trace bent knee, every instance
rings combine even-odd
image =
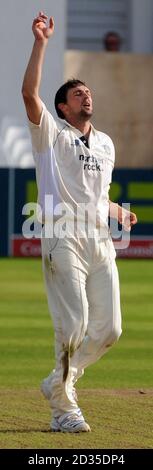
[[[117,325],[114,326],[109,328],[108,328],[103,335],[100,336],[102,337],[97,338],[99,344],[100,343],[105,347],[111,347],[114,343],[118,341],[118,340],[121,335],[122,331],[121,326]]]
[[[106,347],[108,347],[112,345],[119,340],[120,337],[122,333],[122,330],[120,326],[114,326],[112,330],[110,331],[109,335],[106,340]]]

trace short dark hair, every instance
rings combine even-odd
[[[56,93],[54,102],[56,111],[59,118],[65,119],[65,117],[63,113],[59,108],[58,105],[61,103],[66,103],[67,101],[67,94],[69,89],[74,88],[78,85],[84,85],[85,87],[85,82],[82,81],[77,79],[70,79],[61,86]]]

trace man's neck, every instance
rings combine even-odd
[[[68,121],[72,126],[79,130],[82,134],[83,135],[88,138],[90,133],[91,128],[91,124],[90,121],[81,121],[75,120],[77,121],[73,120],[70,120],[72,121]]]

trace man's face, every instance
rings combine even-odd
[[[92,115],[92,99],[90,90],[85,86],[83,85],[79,85],[74,88],[69,89],[67,95],[67,100],[66,104],[62,104],[63,108],[63,112],[65,116],[65,118],[69,121],[74,118],[80,120],[89,120]]]
[[[120,47],[120,42],[118,36],[117,36],[114,34],[110,34],[105,43],[106,49],[106,50],[114,52],[112,51],[119,51]]]

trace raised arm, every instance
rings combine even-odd
[[[34,124],[39,124],[42,110],[42,103],[39,94],[42,73],[42,69],[43,65],[45,52],[49,39],[54,31],[54,21],[52,17],[49,20],[49,26],[47,26],[48,17],[42,12],[39,12],[39,15],[34,19],[32,27],[33,32],[35,40],[32,52],[25,74],[22,87],[22,93],[28,117]]]

